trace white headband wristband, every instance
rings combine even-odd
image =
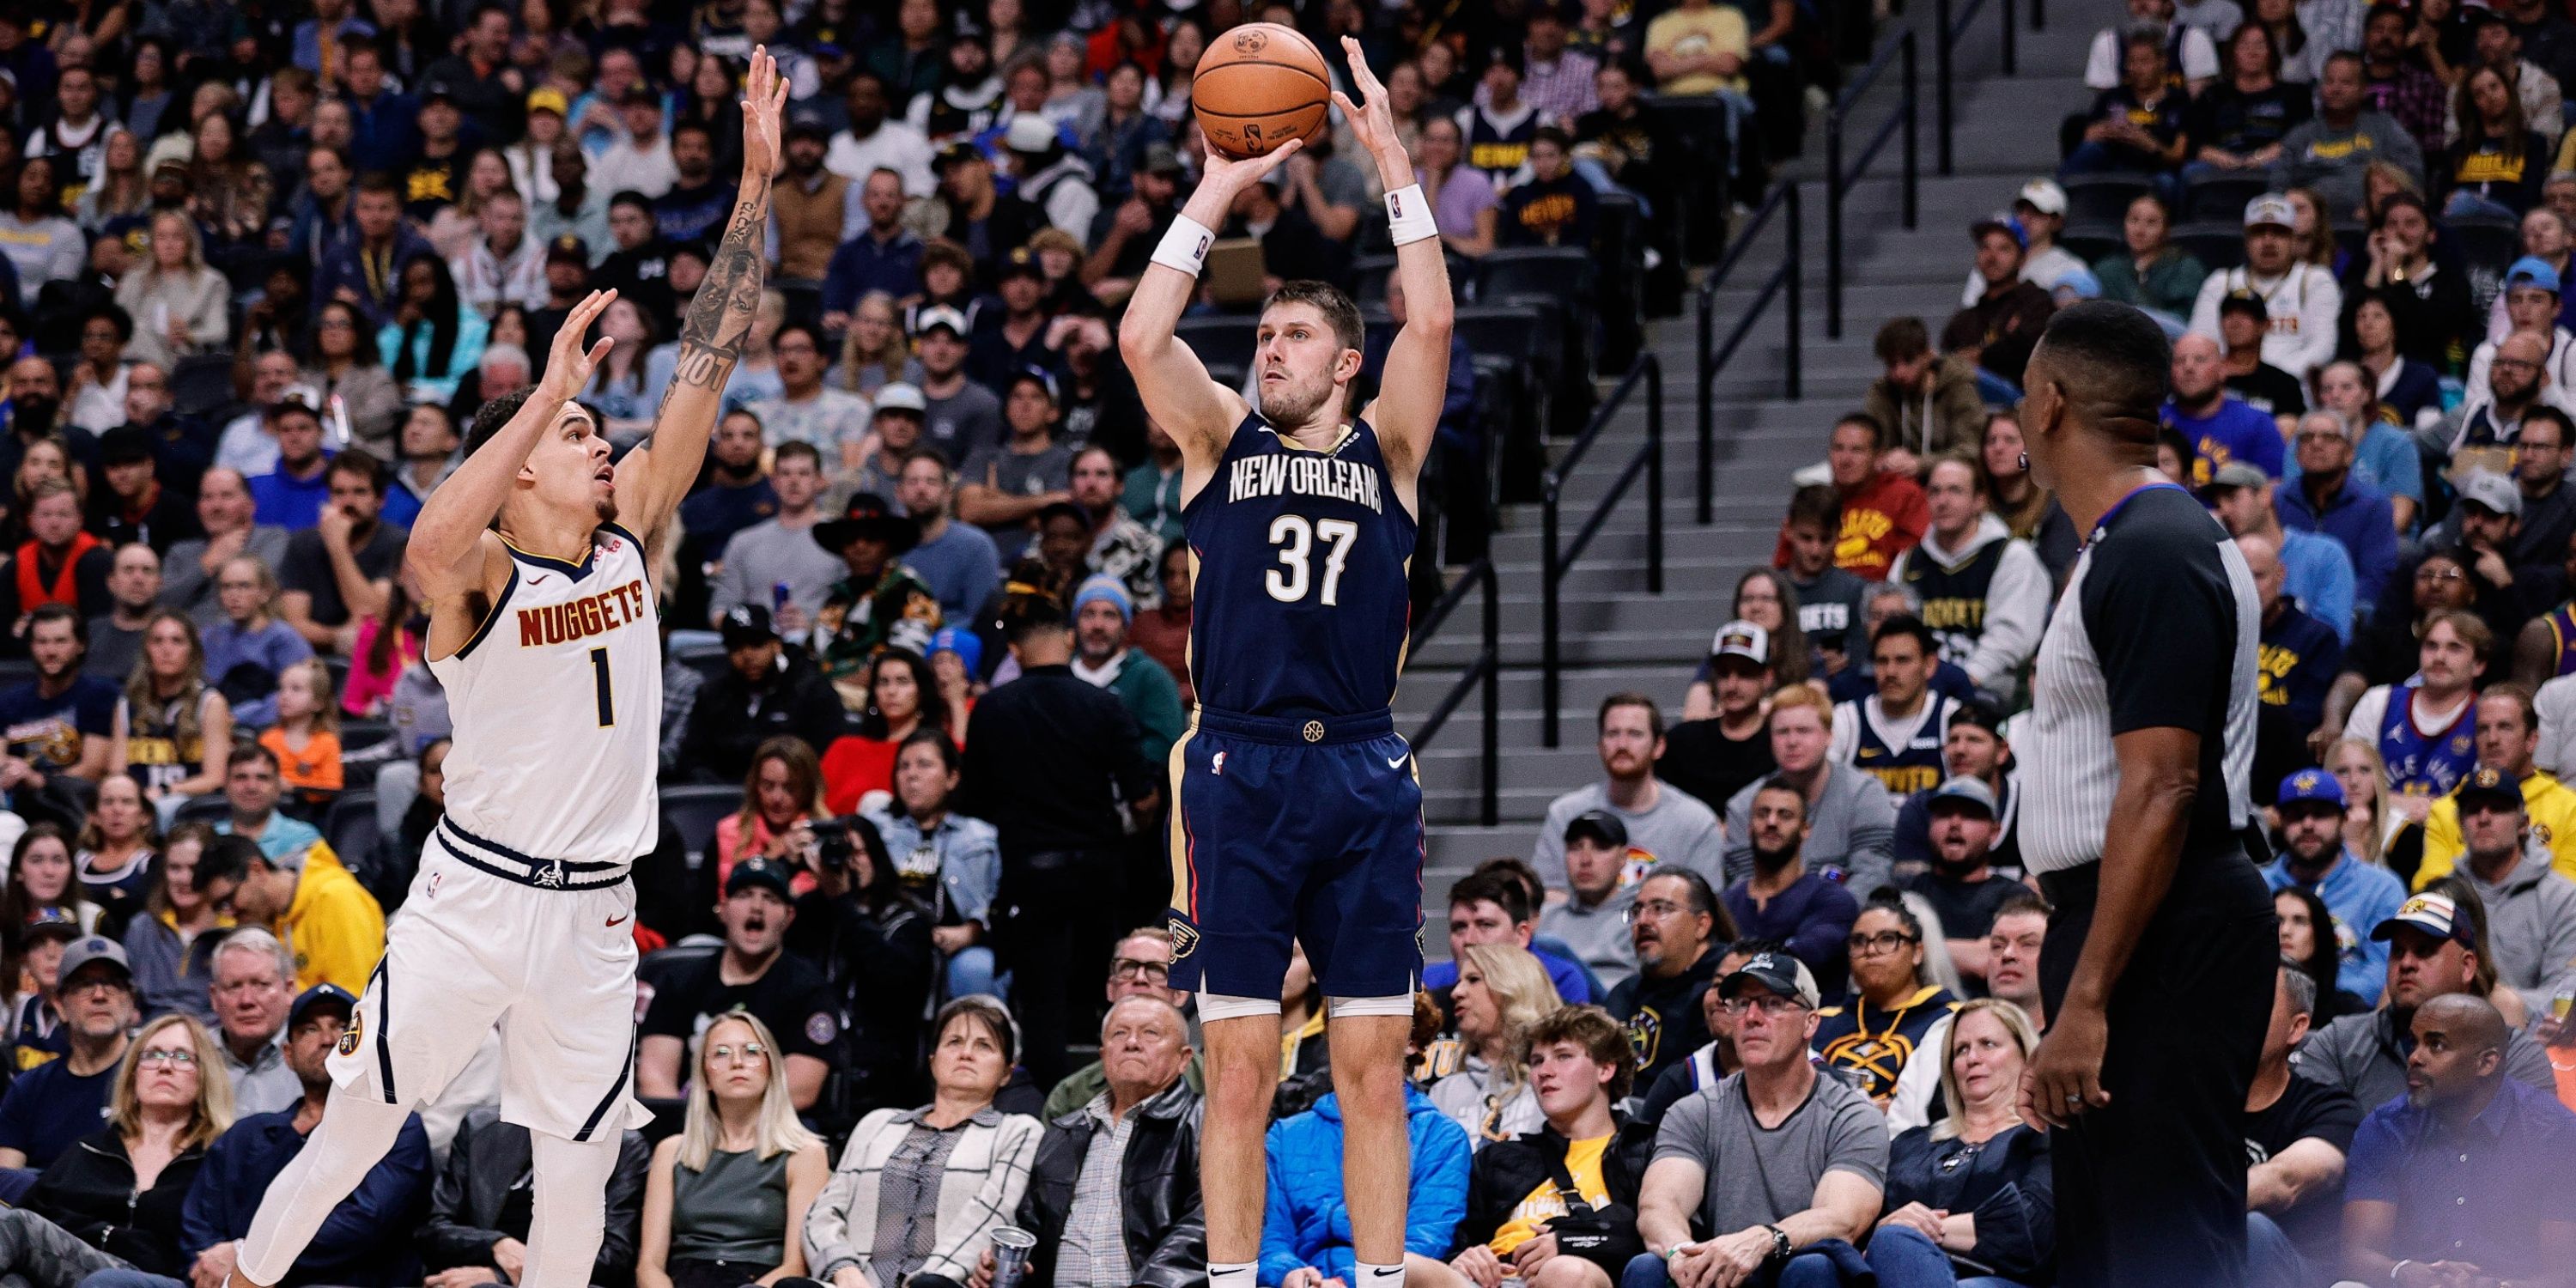
[[[1439,236],[1436,222],[1419,185],[1415,184],[1387,192],[1385,198],[1393,244],[1399,247]]]
[[[1170,267],[1194,278],[1199,274],[1215,235],[1213,231],[1185,216],[1176,215],[1170,227],[1151,257],[1150,262]]]

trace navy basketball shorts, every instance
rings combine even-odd
[[[1315,720],[1249,717],[1202,709],[1192,730],[1170,752],[1177,807],[1171,817],[1173,988],[1248,998],[1278,998],[1295,940],[1301,942],[1323,993],[1330,997],[1397,997],[1414,989],[1422,967],[1423,800],[1408,744],[1394,732],[1390,714]]]

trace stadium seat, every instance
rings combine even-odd
[[[233,397],[232,373],[233,363],[230,354],[206,354],[181,358],[168,380],[176,414],[185,417],[208,415],[231,402]]]
[[[2189,251],[2214,273],[2244,264],[2244,230],[2241,216],[2231,221],[2209,221],[2187,224],[2175,230],[2171,238],[2175,244]]]
[[[2519,219],[2489,215],[2465,215],[2446,218],[2440,222],[2440,236],[2449,242],[2469,266],[2487,268],[2498,274],[2521,254]]]
[[[718,822],[724,817],[741,810],[743,795],[741,787],[729,784],[683,784],[663,787],[660,792],[661,815],[679,834],[685,847],[687,866],[693,872],[698,871],[706,860],[713,844]]]
[[[2153,190],[2153,185],[2145,175],[2132,173],[2106,173],[2070,176],[2059,181],[2069,200],[2064,222],[2073,224],[2118,226],[2125,218],[2127,207],[2136,197]]]
[[[1184,316],[1175,327],[1175,337],[1188,345],[1204,364],[1222,363],[1249,369],[1253,366],[1257,347],[1257,327],[1253,319],[1239,315]]]
[[[230,803],[222,793],[218,792],[191,798],[174,811],[173,825],[195,822],[218,823],[230,817]]]
[[[1518,296],[1541,296],[1556,299],[1572,312],[1592,312],[1598,272],[1590,250],[1583,247],[1509,247],[1496,249],[1478,261],[1476,299],[1482,303],[1502,303]]]
[[[2241,225],[2247,203],[2271,190],[2270,178],[2262,173],[2246,174],[2221,173],[2204,176],[2187,183],[2180,211],[2175,214],[2176,222],[2210,221],[2215,222],[2232,221]]]
[[[345,791],[331,804],[322,829],[326,840],[345,865],[355,873],[367,864],[380,836],[376,812],[376,795],[370,791]]]
[[[2090,265],[2123,252],[2126,246],[2124,233],[2119,228],[2094,225],[2063,229],[2057,237],[2057,244]]]

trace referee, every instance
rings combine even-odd
[[[2171,360],[2167,339],[2152,319],[2128,306],[2095,301],[2056,314],[2031,357],[2021,418],[2034,478],[2057,495],[2086,544],[2044,635],[2035,667],[2034,708],[2014,738],[2026,776],[2019,829],[2025,860],[2055,907],[2039,966],[2050,1026],[2022,1081],[2022,1114],[2051,1129],[2062,1284],[2173,1287],[2246,1283],[2246,1158],[2241,1119],[2268,1019],[2278,948],[2268,892],[2248,852],[2260,615],[2254,579],[2235,545],[2195,498],[2154,470],[2157,417]]]

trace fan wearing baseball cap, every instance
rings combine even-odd
[[[2267,883],[2275,892],[2295,886],[2314,892],[2337,923],[2329,929],[2339,942],[2337,987],[2375,1005],[2384,987],[2389,953],[2386,939],[2362,936],[2361,927],[2375,927],[2394,916],[2407,897],[2402,882],[2392,873],[2355,855],[2342,837],[2347,798],[2337,778],[2327,770],[2312,767],[2296,770],[2279,783],[2275,807],[2283,840],[2280,857],[2263,870]]]
[[[19,1074],[0,1103],[0,1167],[45,1169],[78,1139],[94,1129],[108,1105],[119,1062],[124,1058],[137,1011],[132,972],[123,948],[113,940],[94,935],[75,939],[63,948],[59,970],[58,1002],[68,1053]]]
[[[2443,890],[2416,894],[2368,933],[2372,940],[2387,943],[2389,956],[2383,1003],[2377,1010],[2341,1016],[2313,1033],[2299,1051],[2298,1073],[2340,1087],[2365,1106],[2382,1105],[2404,1095],[2414,1013],[2428,1001],[2451,994],[2488,996],[2496,989],[2494,967],[2484,949],[2486,910],[2464,883],[2445,880]],[[2505,1045],[2504,1066],[2509,1075],[2544,1092],[2554,1091],[2555,1081],[2545,1049],[2529,1032],[2516,1028]]]
[[[2249,290],[2265,302],[2271,327],[2262,344],[2262,360],[2304,381],[2333,358],[2343,299],[2342,289],[2328,268],[2299,259],[2295,252],[2296,207],[2283,195],[2265,194],[2249,201],[2244,216],[2246,264],[2211,274],[2204,282],[2189,321],[2189,332],[2217,339],[2221,335],[2218,303],[2232,293]],[[2299,138],[2318,129],[2316,120],[2295,128],[2283,146],[2295,172],[2301,169]],[[2399,136],[2409,156],[2420,158],[2414,141],[2384,115],[2367,113]],[[2358,205],[2357,192],[2337,209],[2351,209]],[[2358,110],[2358,84],[2352,86],[2351,110]],[[2359,165],[2355,162],[2352,182],[2357,190]],[[2357,64],[2346,63],[2347,71],[2357,76]]]
[[[1710,717],[1678,723],[1667,734],[1665,754],[1657,761],[1657,772],[1666,781],[1702,801],[1726,801],[1747,784],[1772,771],[1776,766],[1765,725],[1764,700],[1777,683],[1777,668],[1771,664],[1771,634],[1760,625],[1739,619],[1722,625],[1712,640],[1707,667],[1715,711]]]
[[[2027,231],[2010,212],[2000,212],[1972,223],[1969,230],[1975,247],[1974,274],[1981,286],[1974,300],[1950,318],[1942,330],[1939,347],[1946,353],[1973,357],[1986,376],[1987,401],[2009,403],[2018,392],[2028,359],[2056,305],[2049,291],[2023,278],[2030,243]]]

